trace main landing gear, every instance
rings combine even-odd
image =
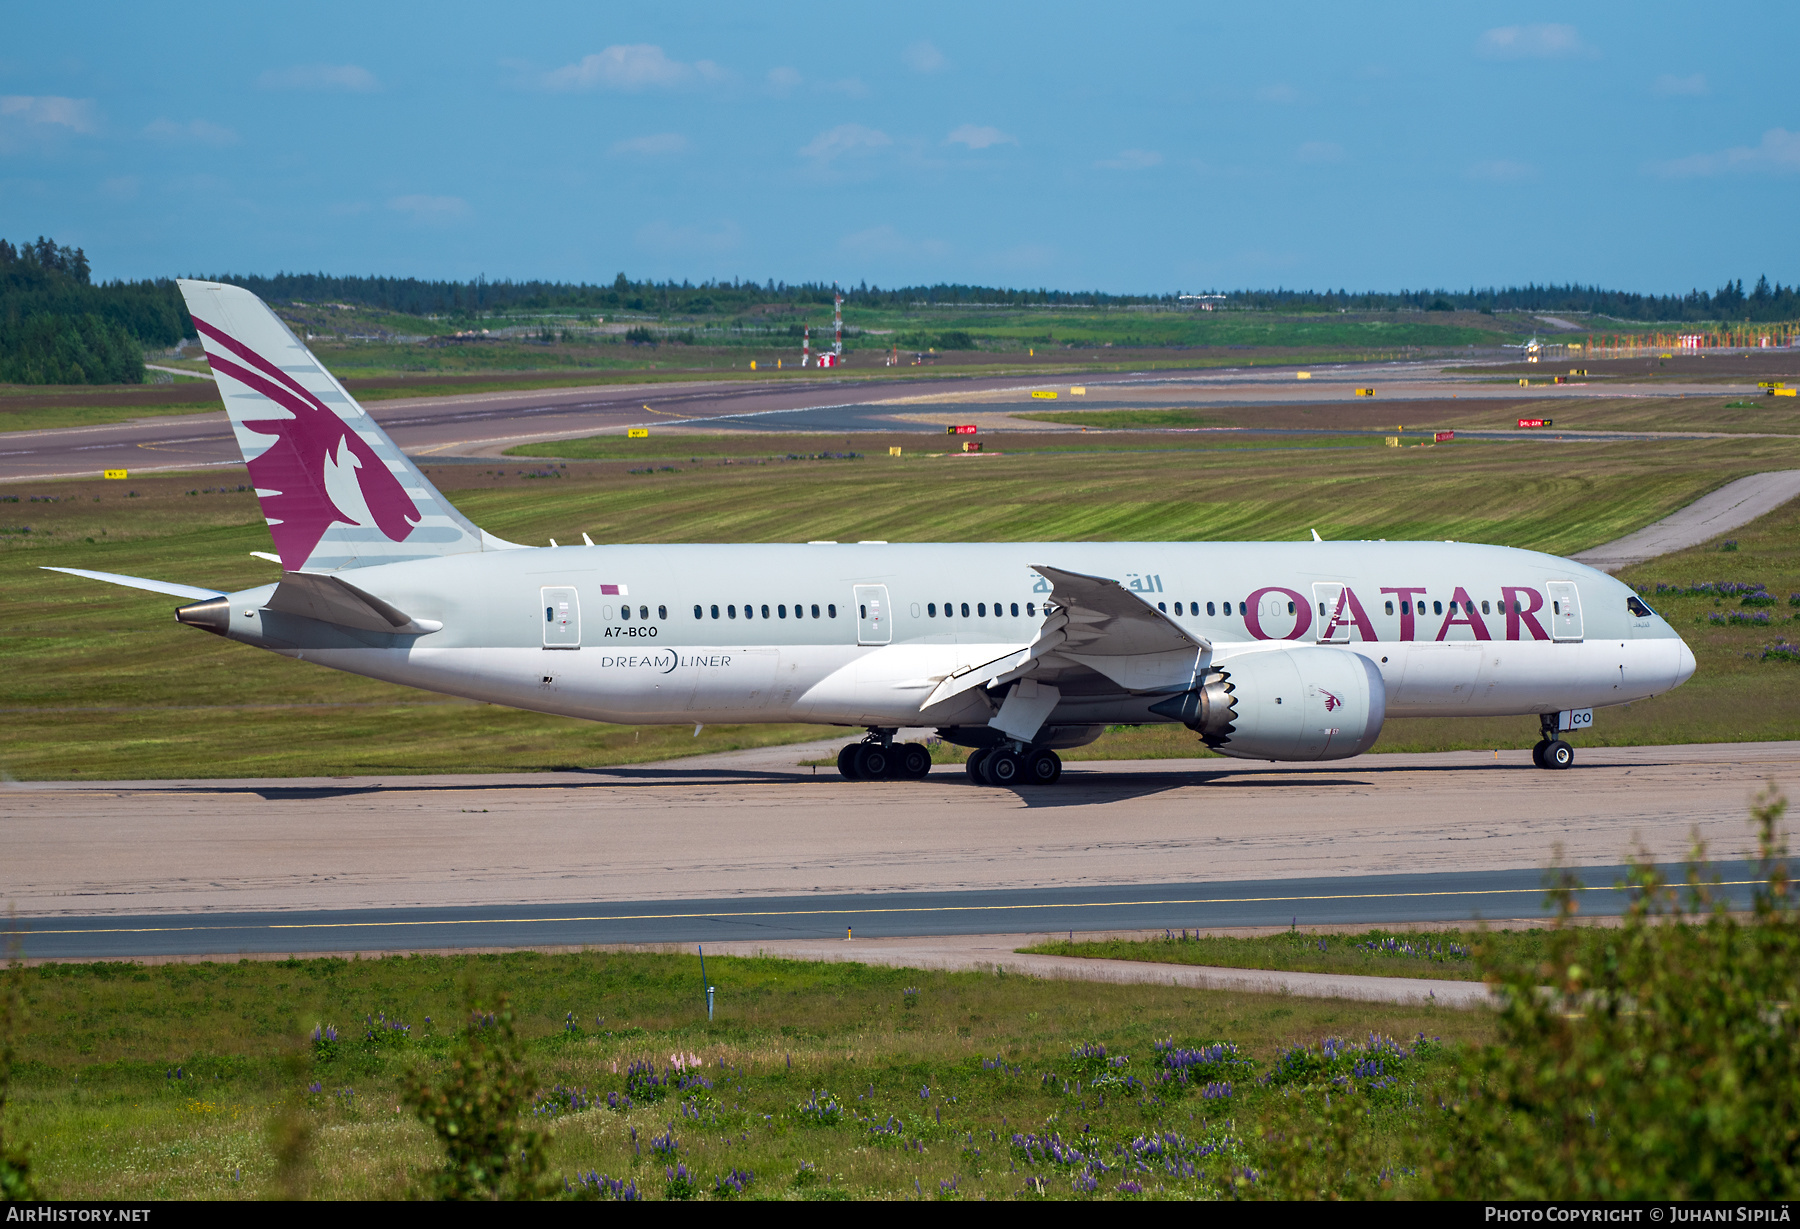
[[[920,780],[929,774],[932,764],[929,750],[921,744],[911,743],[896,744],[892,740],[894,731],[872,729],[863,742],[847,745],[840,750],[837,760],[840,773],[849,780],[899,779]]]
[[[1020,785],[1046,785],[1055,783],[1062,774],[1062,761],[1054,751],[1046,748],[1017,748],[1009,743],[993,747],[978,748],[970,756],[965,765],[968,774],[976,783],[1002,787]]]
[[[1574,747],[1558,737],[1558,715],[1554,713],[1540,715],[1542,737],[1532,750],[1533,763],[1539,768],[1558,770],[1571,768],[1575,756]]]

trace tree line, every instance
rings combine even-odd
[[[90,262],[82,248],[72,248],[41,237],[17,245],[0,238],[0,383],[45,384],[140,383],[144,377],[142,353],[145,346],[172,345],[194,331],[173,280],[92,284]]]
[[[416,315],[466,315],[522,310],[630,311],[690,315],[736,316],[772,306],[803,308],[831,305],[836,288],[828,283],[730,280],[634,281],[622,272],[609,284],[474,279],[469,281],[283,273],[271,276],[223,274],[211,279],[240,285],[271,301],[344,304]],[[1685,294],[1643,294],[1578,284],[1396,291],[1234,290],[1214,298],[1228,308],[1297,312],[1390,310],[1575,312],[1643,322],[1702,320],[1789,320],[1800,318],[1800,286],[1773,285],[1765,275],[1746,293],[1742,279],[1727,282],[1716,291],[1691,290]],[[861,307],[965,306],[1176,307],[1184,300],[1178,293],[1136,295],[943,283],[885,288],[864,282],[842,288],[846,303]]]

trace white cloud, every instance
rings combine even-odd
[[[918,72],[928,74],[938,73],[946,70],[949,66],[949,62],[942,52],[930,42],[922,40],[913,43],[904,50],[902,58],[909,67]]]
[[[1019,145],[1017,138],[993,127],[963,124],[949,133],[945,140],[944,144],[962,144],[973,150],[979,150],[1002,144]]]
[[[701,82],[712,82],[724,79],[728,74],[713,61],[701,60],[690,64],[670,59],[660,46],[645,44],[609,46],[598,53],[587,55],[578,62],[544,73],[535,80],[540,88],[557,91],[573,91],[600,88],[634,91],[650,88],[674,88]]]
[[[1301,144],[1296,151],[1296,158],[1302,163],[1314,165],[1322,165],[1340,163],[1347,157],[1342,145],[1332,142],[1310,141]]]
[[[803,80],[802,75],[794,68],[787,66],[779,66],[769,71],[766,79],[770,89],[777,94],[785,95],[799,86]]]
[[[1508,60],[1534,58],[1561,58],[1590,54],[1589,49],[1583,44],[1575,27],[1564,24],[1532,24],[1494,28],[1483,33],[1478,44],[1478,51],[1484,58]]]
[[[619,141],[610,147],[611,153],[649,156],[667,156],[685,152],[690,147],[687,138],[679,133],[668,132],[641,136]]]
[[[371,72],[357,65],[310,64],[263,71],[255,83],[262,89],[329,91],[360,93],[372,92],[380,88],[379,82]]]
[[[0,96],[0,117],[7,117],[28,123],[64,127],[83,134],[93,133],[98,126],[94,101],[90,99],[78,99],[59,96]]]
[[[840,125],[822,133],[798,152],[800,156],[814,160],[822,164],[828,163],[843,155],[887,147],[894,143],[884,132],[853,123]]]
[[[1285,83],[1276,83],[1259,89],[1255,93],[1256,100],[1269,103],[1290,104],[1298,102],[1301,96],[1295,88]]]
[[[1116,158],[1096,162],[1096,166],[1105,169],[1132,171],[1149,169],[1162,164],[1164,160],[1163,155],[1156,151],[1137,149],[1128,149],[1120,152]]]
[[[1467,177],[1474,180],[1502,184],[1521,183],[1536,179],[1539,174],[1538,168],[1528,163],[1502,159],[1480,161],[1471,164],[1466,173]]]
[[[1765,132],[1760,144],[1754,147],[1735,147],[1716,153],[1694,155],[1669,162],[1654,164],[1649,168],[1653,173],[1669,178],[1701,177],[1732,173],[1800,173],[1800,133],[1774,128]]]
[[[741,230],[734,221],[727,220],[712,226],[676,225],[658,219],[640,228],[635,237],[639,247],[655,251],[681,254],[727,252],[741,245]]]
[[[1654,93],[1664,97],[1681,96],[1699,97],[1709,93],[1707,81],[1703,73],[1684,77],[1678,77],[1671,74],[1664,74],[1656,78],[1652,88]]]
[[[416,222],[442,225],[460,220],[470,212],[467,202],[460,197],[421,195],[407,195],[390,199],[387,203],[390,210],[408,215]]]
[[[240,140],[239,135],[231,128],[197,118],[183,125],[160,117],[145,127],[145,135],[155,140],[170,143],[196,143],[219,147],[235,144]]]

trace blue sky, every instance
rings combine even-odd
[[[87,248],[100,277],[291,270],[453,277],[836,279],[894,284],[943,280],[1136,292],[1280,286],[1388,289],[1570,279],[1650,292],[1714,287],[1727,277],[1800,280],[1800,90],[1789,62],[1800,41],[1800,5],[1750,2],[1716,14],[1693,4],[1430,5],[1236,4],[806,6],[554,4],[121,5],[62,2],[11,8],[0,47],[0,235],[46,235]]]

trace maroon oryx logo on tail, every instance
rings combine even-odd
[[[254,432],[273,437],[276,442],[247,465],[285,570],[301,568],[328,529],[335,524],[376,526],[391,541],[404,541],[420,523],[421,513],[400,482],[368,444],[334,412],[287,373],[240,342],[196,317],[198,331],[242,362],[210,354],[211,367],[270,399],[293,417],[244,418]]]

